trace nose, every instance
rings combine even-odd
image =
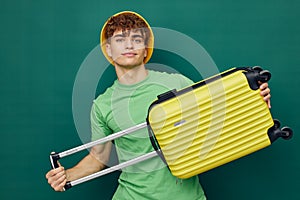
[[[128,49],[133,49],[133,42],[130,37],[126,37],[125,44],[125,48]]]

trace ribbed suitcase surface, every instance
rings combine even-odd
[[[267,133],[269,128],[273,126],[274,122],[267,106],[260,95],[260,91],[251,89],[245,76],[242,70],[238,70],[219,79],[204,84],[202,80],[203,86],[188,90],[181,94],[160,103],[156,104],[150,108],[148,115],[149,124],[164,157],[173,175],[180,178],[188,178],[224,164],[244,156],[267,146],[271,144]]]

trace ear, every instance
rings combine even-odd
[[[110,44],[107,43],[106,46],[106,52],[109,57],[112,57],[111,48]]]
[[[147,48],[146,46],[144,53],[144,57],[147,57],[148,51],[147,52]]]

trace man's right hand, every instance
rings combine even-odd
[[[55,169],[50,170],[46,175],[46,179],[47,179],[50,186],[56,191],[60,191],[60,192],[64,191],[64,187],[67,181],[66,172],[64,168],[64,167],[61,166]]]
[[[64,191],[64,186],[66,185],[67,181],[73,181],[78,179],[89,175],[99,171],[105,168],[105,163],[107,163],[108,162],[111,150],[112,142],[108,142],[104,144],[99,144],[95,146],[92,147],[90,153],[86,156],[75,166],[66,170],[65,170],[63,166],[58,162],[59,167],[55,169],[50,170],[46,175],[46,179],[47,179],[50,186],[56,191],[60,191],[60,192]]]

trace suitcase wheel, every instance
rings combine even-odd
[[[276,129],[280,128],[281,124],[279,120],[277,119],[272,120],[274,121],[274,129]]]
[[[259,75],[258,80],[264,83],[265,82],[269,81],[271,77],[271,73],[267,70],[263,70],[259,72]]]
[[[254,66],[256,67],[248,68],[245,70],[247,71],[243,73],[246,75],[248,82],[249,85],[252,90],[256,90],[259,89],[261,83],[263,83],[268,82],[271,78],[271,74],[268,70],[264,70],[260,67],[258,66]]]
[[[292,138],[293,134],[293,132],[291,128],[286,126],[281,129],[282,133],[282,136],[281,137],[286,140],[288,140]]]
[[[252,69],[257,71],[260,72],[263,70],[260,66],[255,66],[253,67],[252,68]]]
[[[274,124],[268,131],[268,135],[271,142],[272,143],[279,138],[284,138],[282,139],[288,140],[292,138],[293,134],[293,130],[289,127],[285,126],[286,127],[280,128],[280,126],[281,124],[279,120],[275,119],[273,120]]]

